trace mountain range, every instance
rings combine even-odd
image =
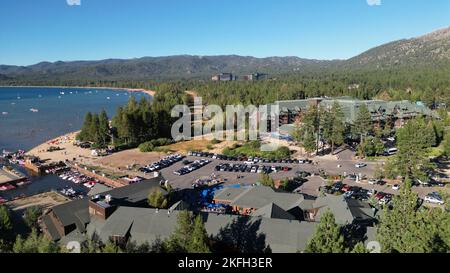
[[[303,71],[311,71],[332,69],[337,70],[349,70],[394,69],[398,67],[410,67],[425,66],[429,67],[450,66],[450,27],[415,38],[399,40],[379,46],[347,60],[314,60],[295,57],[279,57],[257,58],[249,56],[226,55],[218,56],[200,56],[184,55],[161,57],[146,57],[134,59],[111,59],[95,61],[43,62],[28,66],[22,66],[0,65],[0,82],[21,82],[41,80],[48,81],[105,80],[147,80],[208,78],[212,75],[224,72],[229,72],[240,75],[258,72],[272,74],[299,73]]]

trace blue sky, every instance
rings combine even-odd
[[[44,61],[92,60],[110,58],[129,58],[147,56],[161,56],[182,54],[205,55],[234,54],[260,57],[273,56],[294,56],[319,59],[345,59],[358,54],[372,47],[398,39],[414,37],[437,29],[450,26],[450,0],[226,0],[82,0],[80,5],[67,5],[78,0],[0,0],[0,64],[26,65]]]

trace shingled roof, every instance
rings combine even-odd
[[[345,121],[351,124],[355,121],[361,106],[365,104],[371,113],[373,120],[383,120],[389,117],[402,118],[406,118],[413,117],[417,115],[424,115],[438,118],[438,115],[422,104],[418,103],[413,103],[407,100],[399,101],[367,100],[360,100],[347,97],[340,97],[336,98],[314,98],[302,100],[291,100],[277,101],[270,105],[277,105],[281,112],[290,112],[295,113],[299,111],[307,111],[307,110],[313,102],[318,102],[320,106],[322,106],[326,108],[331,107],[334,102],[339,103],[344,113]]]
[[[62,225],[64,227],[75,225],[76,229],[77,230],[82,233],[86,231],[85,228],[91,219],[89,213],[89,198],[82,199],[76,200],[53,207],[50,211]],[[151,189],[157,188],[164,192],[165,192],[160,186],[160,181],[164,180],[162,177],[157,177],[127,186],[114,189],[101,193],[105,195],[109,194],[114,198],[117,203],[123,206],[131,205],[135,205],[146,200]],[[55,225],[59,224],[52,221],[51,217],[48,214],[43,216],[43,223],[50,237],[54,240],[58,240],[65,235],[63,234],[59,234]]]
[[[358,200],[352,199],[347,199],[343,196],[328,195],[324,197],[320,197],[316,199],[313,205],[313,209],[316,209],[315,221],[319,221],[323,213],[328,209],[332,212],[335,218],[337,223],[341,225],[346,225],[354,223],[356,221],[370,221],[374,219],[375,215],[375,211],[371,208],[369,204]]]
[[[243,241],[255,238],[260,238],[270,248],[272,252],[297,252],[305,249],[308,240],[315,230],[315,223],[294,221],[281,219],[273,219],[262,217],[245,217],[241,216],[207,213],[200,213],[205,224],[205,228],[209,236],[231,239],[226,235],[241,236],[246,237]],[[169,237],[175,229],[177,221],[177,216],[181,211],[173,211],[144,208],[120,207],[106,220],[94,219],[88,226],[87,236],[91,236],[95,233],[103,242],[113,236],[129,236],[129,240],[137,244],[152,243],[157,239],[163,240]]]

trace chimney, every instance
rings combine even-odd
[[[95,197],[90,200],[89,201],[89,213],[91,216],[101,218],[99,219],[105,220],[114,212],[117,207],[113,204],[113,199],[111,195],[101,196],[103,195],[96,195]]]

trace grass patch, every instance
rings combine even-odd
[[[246,156],[259,157],[271,159],[285,159],[290,158],[290,151],[287,147],[283,146],[279,148],[275,151],[261,151],[261,144],[256,141],[252,141],[246,143],[242,145],[236,144],[231,147],[228,147],[223,150],[223,154],[230,156]]]

